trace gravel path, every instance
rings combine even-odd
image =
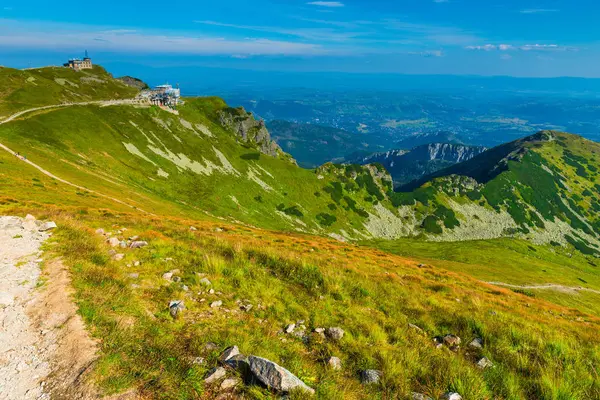
[[[50,234],[39,232],[35,221],[11,217],[0,217],[0,399],[42,399],[49,398],[44,389],[44,381],[50,372],[49,361],[40,346],[43,340],[41,334],[27,313],[28,306],[35,298],[35,289],[40,277],[39,257],[41,256],[40,247]]]
[[[600,291],[592,289],[579,286],[575,287],[567,286],[556,284],[525,285],[519,285],[511,284],[500,282],[495,282],[491,281],[484,283],[500,286],[517,289],[536,290],[553,290],[565,293],[575,293],[583,291],[598,294],[600,294]]]

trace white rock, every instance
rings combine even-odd
[[[43,224],[39,227],[39,231],[43,232],[57,228],[56,222],[50,221]]]
[[[216,382],[222,378],[226,376],[226,372],[225,368],[221,367],[217,367],[210,371],[207,377],[204,381],[207,384],[212,384]]]
[[[224,380],[223,381],[220,386],[221,390],[227,390],[235,387],[239,385],[241,381],[239,380],[241,379],[237,378],[233,377],[235,378],[228,378]]]

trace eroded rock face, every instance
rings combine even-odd
[[[274,157],[284,158],[295,164],[296,162],[289,155],[284,152],[276,142],[272,140],[263,120],[256,120],[253,115],[242,107],[236,108],[228,108],[219,112],[219,118],[222,126],[234,132],[243,142],[256,145],[259,151],[264,154]]]
[[[252,373],[257,379],[269,388],[277,391],[286,393],[295,390],[301,390],[314,395],[314,390],[308,386],[288,370],[269,360],[259,357],[251,356],[247,359]]]

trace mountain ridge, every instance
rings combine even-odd
[[[431,143],[418,146],[409,150],[392,150],[385,152],[375,153],[365,156],[345,159],[344,162],[349,163],[357,163],[363,165],[373,163],[380,163],[391,173],[396,187],[430,174],[438,170],[446,168],[450,165],[462,162],[470,159],[488,149],[481,146],[470,146],[458,144],[446,143]]]

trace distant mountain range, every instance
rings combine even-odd
[[[433,173],[440,170],[461,162],[467,161],[487,150],[487,148],[479,146],[468,146],[459,144],[441,143],[432,143],[419,146],[411,150],[394,150],[367,155],[350,157],[344,161],[347,163],[354,163],[364,165],[378,163],[384,166],[391,175],[394,181],[395,186],[399,186]]]

